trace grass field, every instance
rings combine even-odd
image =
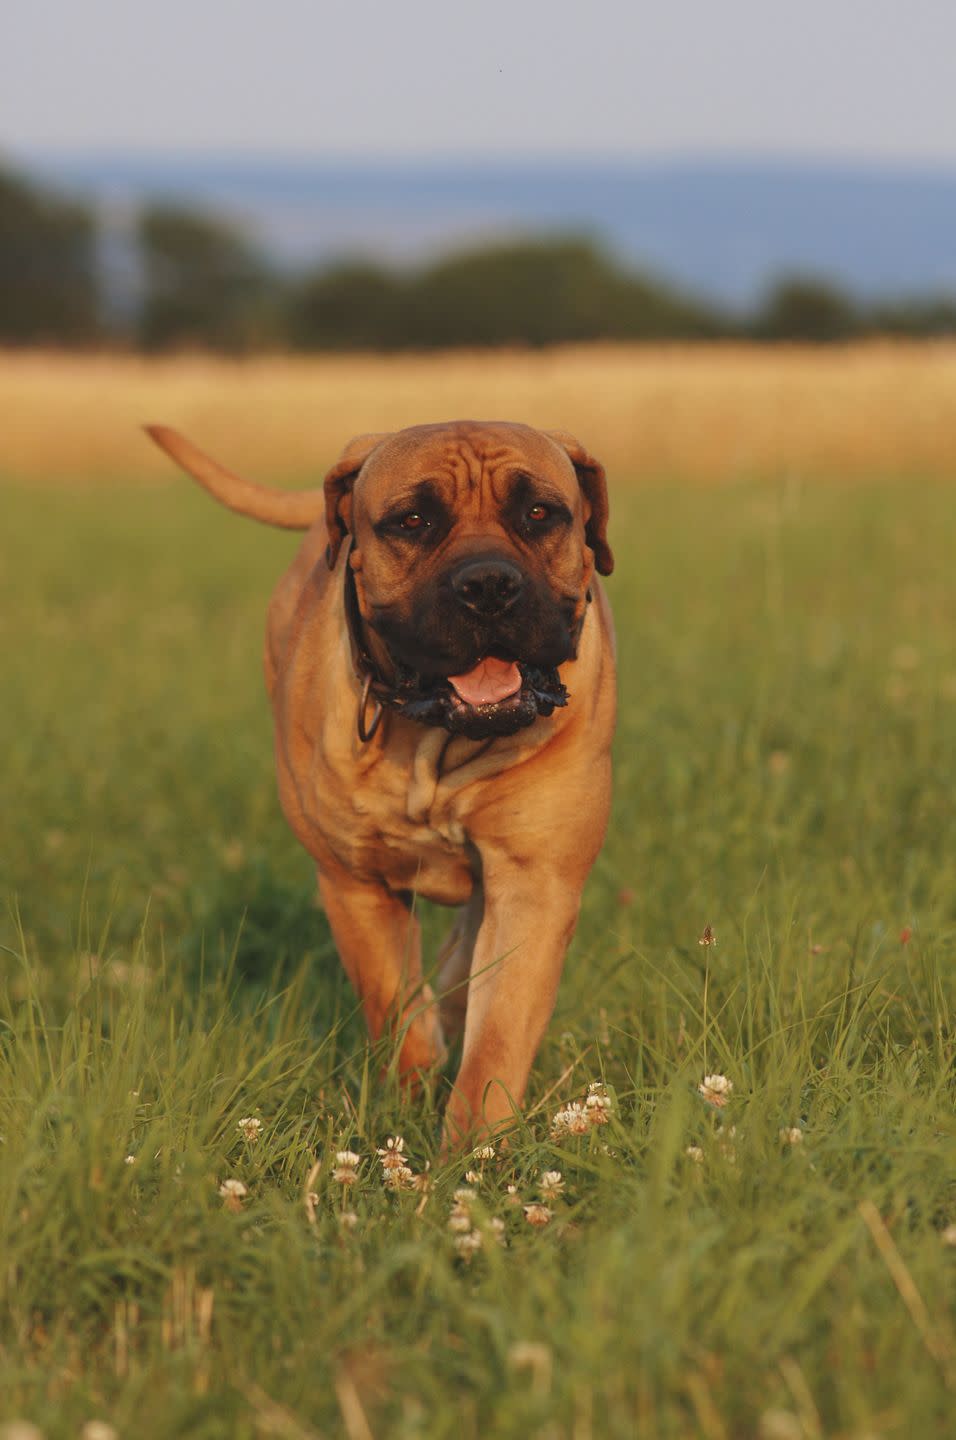
[[[954,418],[902,451],[909,416],[941,414],[956,368],[947,351],[906,354],[911,390],[900,381],[842,439],[835,419],[791,452],[745,385],[728,369],[730,446],[769,434],[758,464],[657,463],[613,426],[612,595],[622,651],[613,825],[589,886],[553,1022],[533,1075],[527,1118],[506,1156],[448,1166],[436,1158],[443,1082],[415,1104],[380,1082],[314,898],[311,867],[278,813],[259,663],[264,604],[295,540],[238,520],[109,433],[149,393],[148,372],[101,384],[97,417],[61,409],[72,362],[49,361],[49,419],[30,443],[23,411],[6,436],[0,605],[4,802],[0,810],[0,1420],[31,1422],[44,1437],[173,1437],[376,1437],[771,1440],[951,1436],[956,1394],[956,1086],[956,493],[943,480]],[[601,1080],[614,1100],[610,1123],[552,1141],[550,1118]],[[704,360],[691,354],[664,375],[685,408],[674,447],[707,456],[706,426],[687,437]],[[375,1150],[397,1134],[428,1188],[389,1192]],[[288,402],[263,418],[257,456],[284,425],[271,472],[300,478]],[[162,410],[190,372],[155,371],[159,402],[142,416],[202,427],[202,401]],[[591,380],[592,416],[554,414],[602,454],[602,356]],[[43,361],[0,361],[0,397],[30,385],[39,417]],[[448,1223],[467,1166],[478,1172],[467,1207],[475,1253],[462,1256]],[[803,394],[813,392],[812,356],[762,358],[768,395],[800,359]],[[562,1172],[547,1225],[530,1225],[522,1207],[546,1196],[545,1172]],[[364,421],[349,413],[344,432],[373,426],[390,403],[380,376]],[[818,361],[822,414],[829,381],[853,389],[834,352]],[[708,1105],[697,1086],[715,1072],[733,1082],[727,1105]],[[354,1185],[335,1181],[335,1151],[361,1155]],[[496,382],[472,359],[481,405]],[[425,914],[432,953],[445,916]]]

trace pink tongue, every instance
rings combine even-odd
[[[521,676],[516,664],[491,657],[487,657],[465,674],[449,677],[449,682],[462,700],[468,705],[486,705],[500,702],[516,693],[521,687]]]

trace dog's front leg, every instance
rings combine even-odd
[[[391,1033],[399,1043],[398,1069],[403,1078],[414,1081],[419,1074],[440,1064],[446,1055],[436,998],[422,977],[419,923],[403,900],[378,883],[357,880],[348,871],[338,869],[318,872],[320,894],[343,966],[361,1002],[372,1043]]]
[[[504,856],[483,853],[485,907],[472,962],[461,1066],[445,1116],[444,1148],[453,1149],[482,1133],[493,1132],[507,1124],[521,1104],[533,1060],[553,1010],[566,950],[576,925],[580,902],[580,887],[569,886],[566,876],[552,869],[542,873],[540,864],[531,867]]]

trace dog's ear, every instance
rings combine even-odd
[[[546,431],[547,435],[565,451],[574,466],[581,489],[590,511],[585,528],[585,538],[595,557],[595,567],[602,576],[611,574],[614,567],[614,558],[607,539],[609,507],[604,466],[588,453],[575,437],[564,431]]]
[[[365,462],[377,446],[388,437],[387,433],[361,434],[350,440],[339,459],[325,476],[324,487],[328,543],[326,558],[330,569],[334,569],[342,542],[351,529],[352,490],[357,476]]]

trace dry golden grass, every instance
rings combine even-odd
[[[300,483],[318,476],[351,434],[458,416],[523,419],[536,425],[567,428],[578,434],[620,478],[680,477],[709,483],[772,475],[850,478],[904,473],[941,479],[956,475],[956,344],[875,344],[849,348],[668,347],[594,346],[545,351],[311,358],[269,357],[240,362],[197,356],[168,359],[6,353],[0,356],[0,475],[45,480],[173,478],[169,463],[152,450],[137,428],[145,421],[161,421],[181,428],[220,459],[256,477]]]

